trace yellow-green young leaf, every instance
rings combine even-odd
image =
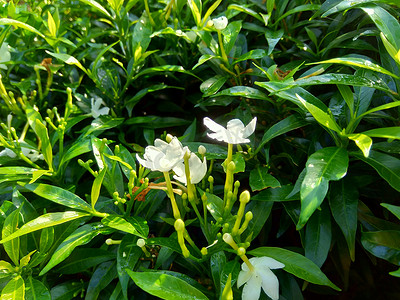
[[[112,160],[113,160],[117,161],[130,170],[133,170],[132,166],[126,162],[121,159],[120,157],[112,155],[109,155],[105,153],[103,153],[103,155]]]
[[[51,300],[51,296],[49,291],[43,283],[38,280],[35,279],[30,276],[25,280],[25,299],[28,300]]]
[[[18,300],[25,299],[25,285],[24,281],[20,275],[19,276],[12,278],[2,290],[0,300]]]
[[[361,133],[372,137],[384,138],[393,139],[400,139],[400,127],[386,127],[382,128],[378,128],[370,130]]]
[[[52,165],[53,159],[51,142],[50,141],[47,128],[46,127],[40,120],[36,120],[36,132],[38,135],[41,141],[41,149],[45,160],[49,167],[49,171],[53,169]]]
[[[65,63],[71,65],[75,65],[87,74],[89,73],[87,71],[83,66],[76,58],[72,56],[67,54],[57,53],[53,53],[51,52],[46,50],[46,53],[58,59],[59,59]]]
[[[400,106],[400,101],[395,101],[397,102],[392,102],[384,104],[380,106],[374,108],[358,116],[357,119],[360,119],[367,115],[375,112],[392,108],[399,106]]]
[[[58,225],[67,222],[80,218],[87,216],[90,214],[76,211],[67,211],[63,212],[51,213],[45,214],[25,224],[19,229],[11,234],[3,238],[0,243],[5,243],[18,237],[41,229]]]
[[[374,63],[369,60],[361,58],[349,57],[338,57],[340,58],[335,58],[315,63],[309,63],[312,64],[340,64],[354,66],[374,71],[388,75],[397,79],[400,79],[397,75],[394,74],[382,67]]]
[[[399,64],[400,64],[400,50],[396,50],[396,49],[387,39],[385,35],[381,31],[380,36],[385,47],[390,56]]]
[[[231,285],[231,280],[232,274],[230,273],[227,279],[227,281],[222,293],[221,300],[233,300],[233,293]]]
[[[363,153],[365,157],[368,157],[372,144],[372,140],[368,135],[362,134],[351,134],[346,136],[352,140],[353,140]]]
[[[102,168],[98,175],[95,179],[92,186],[91,193],[91,203],[93,210],[98,199],[100,192],[102,183],[105,176],[107,170],[107,166],[105,165],[103,169]]]
[[[89,5],[96,9],[100,12],[107,16],[108,18],[112,19],[112,17],[108,11],[102,6],[97,2],[93,0],[80,0],[80,1]]]
[[[32,255],[37,251],[35,250],[32,251],[23,257],[21,258],[19,267],[21,268],[27,266],[30,260]]]
[[[351,116],[353,117],[354,113],[354,97],[352,92],[349,86],[345,85],[338,84],[337,86],[342,96],[346,103],[349,108]]]
[[[13,26],[22,28],[37,34],[43,38],[46,36],[33,27],[27,24],[16,20],[5,18],[1,18],[0,21],[0,25],[11,25]]]
[[[215,4],[212,4],[203,17],[203,22],[202,20],[201,26],[204,26],[207,21],[207,20],[217,7],[218,7],[222,0],[218,0],[213,3]]]
[[[13,234],[17,229],[19,225],[21,206],[18,209],[9,214],[4,222],[2,232],[2,238],[5,239]],[[8,242],[4,243],[4,249],[14,264],[14,265],[18,265],[19,261],[20,241],[19,237],[16,239],[11,240]]]
[[[0,278],[3,278],[8,276],[15,272],[15,269],[9,262],[2,260],[0,262]]]
[[[201,25],[201,13],[202,5],[201,0],[188,0],[187,2],[192,12],[193,16],[195,20],[196,25],[199,26]],[[199,7],[196,2],[199,2]]]
[[[53,18],[49,10],[48,12],[48,25],[49,31],[52,37],[56,37],[57,33],[57,27]]]
[[[33,175],[31,181],[28,183],[30,184],[34,183],[36,181],[44,175],[46,174],[50,174],[53,172],[49,170],[35,170],[34,172],[33,170]]]
[[[296,96],[299,100],[304,106],[312,115],[319,123],[326,127],[339,133],[342,131],[339,127],[334,119],[327,113],[322,110],[316,106],[308,102],[300,96],[297,93]]]

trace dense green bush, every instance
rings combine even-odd
[[[399,121],[400,91],[400,5],[394,0],[315,1],[295,0],[249,0],[235,1],[179,0],[33,1],[0,1],[0,225],[2,229],[0,271],[1,299],[150,299],[154,296],[164,299],[299,299],[308,298],[394,299],[399,297],[400,255],[400,126]]]

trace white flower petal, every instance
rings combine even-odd
[[[263,269],[257,269],[257,273],[260,277],[262,282],[262,287],[265,293],[273,300],[278,300],[279,298],[279,283],[278,279],[274,273],[270,270],[270,269],[267,268]]]
[[[285,266],[284,264],[272,258],[263,256],[265,257],[254,257],[250,259],[251,263],[256,267],[263,268],[275,269],[284,268]]]
[[[252,272],[247,269],[247,271],[240,271],[238,277],[237,282],[237,286],[238,288],[248,281],[251,277],[252,276]]]
[[[255,129],[256,121],[255,117],[245,128],[243,123],[238,119],[234,119],[229,121],[227,125],[227,129],[206,117],[203,121],[208,128],[214,132],[206,134],[211,138],[231,144],[247,143],[251,141],[247,137],[253,133]]]
[[[248,280],[243,289],[242,294],[242,300],[255,300],[259,299],[261,292],[261,286],[262,282],[261,281],[261,277],[256,274],[253,273],[253,276]]]
[[[224,16],[222,16],[218,18],[214,18],[213,21],[212,19],[214,27],[218,30],[222,30],[226,28],[228,23],[228,19]]]
[[[257,117],[254,117],[250,123],[245,127],[243,133],[243,137],[246,138],[252,134],[254,133],[256,125],[257,119]]]

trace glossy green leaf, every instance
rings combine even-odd
[[[362,8],[374,22],[380,31],[382,31],[385,36],[392,45],[396,46],[397,49],[400,49],[400,24],[397,19],[390,14],[390,13],[380,6],[371,4],[372,5],[362,7]]]
[[[260,192],[251,197],[251,200],[259,201],[263,201],[278,202],[287,201],[300,200],[300,197],[297,192],[293,195],[289,197],[288,197],[291,192],[294,189],[293,185],[284,185],[280,187],[267,189]]]
[[[51,300],[51,296],[49,291],[45,285],[40,281],[29,276],[26,280],[25,285],[25,300]]]
[[[112,232],[102,224],[86,224],[76,230],[63,241],[58,247],[55,251],[50,260],[47,264],[41,271],[39,275],[41,276],[46,273],[55,266],[67,258],[76,247],[79,246],[84,245],[91,241],[93,238],[102,233],[106,234]]]
[[[91,138],[89,137],[84,137],[86,138],[79,139],[68,148],[64,154],[61,160],[60,165],[61,165],[70,160],[80,155],[91,151]]]
[[[125,125],[133,125],[142,127],[147,128],[153,128],[153,129],[170,127],[181,126],[186,126],[190,124],[192,122],[187,120],[179,118],[171,117],[146,116],[142,116],[144,117],[133,117],[129,119],[124,122]]]
[[[112,261],[102,262],[96,269],[90,279],[86,293],[85,300],[97,300],[102,290],[108,286],[111,282],[117,275],[116,264],[116,260]]]
[[[231,281],[232,287],[236,282],[237,278],[241,268],[239,262],[236,260],[231,260],[224,265],[221,274],[220,278],[221,293],[223,289],[224,289],[227,282],[230,274],[232,274],[232,283]]]
[[[400,127],[386,127],[382,128],[378,128],[362,132],[362,134],[366,135],[370,137],[384,138],[393,139],[400,139]]]
[[[314,64],[340,64],[358,67],[370,70],[391,76],[392,77],[399,79],[399,77],[380,66],[366,59],[357,57],[338,57],[340,58],[335,58],[323,61],[316,63],[311,63]],[[346,76],[342,78],[347,78]],[[334,74],[330,74],[328,75],[332,75]],[[341,74],[339,75],[343,75],[345,74]],[[364,79],[359,78],[362,80]],[[352,77],[347,77],[350,78]]]
[[[210,78],[206,80],[200,85],[200,89],[203,94],[203,97],[207,97],[212,95],[218,92],[223,85],[224,85],[228,78],[225,76],[220,75],[216,75],[216,76]]]
[[[21,207],[9,214],[5,220],[2,230],[2,239],[6,239],[17,231],[20,224],[20,215]],[[15,265],[19,265],[20,238],[12,239],[8,242],[5,242],[3,246],[6,252]]]
[[[133,80],[135,80],[141,76],[151,74],[155,74],[163,72],[177,72],[187,74],[192,76],[198,78],[196,75],[189,71],[185,70],[182,66],[176,65],[162,65],[164,66],[160,66],[147,68],[140,72],[134,76]]]
[[[350,111],[350,116],[354,116],[354,97],[353,93],[350,88],[350,87],[346,85],[338,84],[337,86],[339,91],[346,103]]]
[[[94,267],[104,262],[111,260],[115,260],[116,256],[115,253],[99,248],[76,248],[71,254],[71,255],[64,260],[57,268],[57,273],[64,274],[74,274],[83,272],[90,268]]]
[[[69,65],[74,65],[76,66],[86,73],[87,73],[87,71],[79,61],[74,57],[70,55],[62,53],[54,53],[46,50],[46,53],[60,60]]]
[[[341,132],[341,129],[337,124],[334,118],[330,115],[311,103],[309,103],[304,99],[301,96],[297,95],[297,96],[299,100],[304,106],[312,115],[319,123],[326,127],[339,133]]]
[[[223,36],[223,42],[225,51],[228,56],[236,42],[236,41],[242,27],[242,22],[240,21],[232,21],[234,22],[229,22],[228,26],[224,29],[221,32]]]
[[[400,207],[398,206],[393,205],[385,203],[381,203],[380,205],[384,207],[394,214],[400,221]]]
[[[396,265],[400,265],[400,231],[390,230],[386,230],[384,231],[363,232],[361,236],[361,242],[364,248],[375,256],[386,260]]]
[[[47,227],[49,228],[44,228],[41,232],[39,247],[39,251],[43,253],[45,253],[50,249],[53,244],[54,240],[54,228],[52,227]]]
[[[348,134],[347,137],[352,140],[353,140],[363,153],[365,157],[368,157],[372,144],[372,140],[368,135],[362,134]]]
[[[213,281],[215,285],[216,290],[219,291],[220,289],[221,271],[222,273],[223,268],[226,263],[226,256],[224,252],[220,251],[215,253],[210,257],[210,269]]]
[[[71,211],[65,211],[67,212],[50,213],[42,215],[35,219],[26,223],[19,229],[1,240],[0,243],[4,243],[23,235],[42,229],[48,227],[56,226],[56,225],[71,221],[82,217],[89,216],[89,214],[83,212]]]
[[[119,282],[121,286],[122,293],[127,300],[128,298],[128,291],[127,291],[129,280],[129,276],[125,270],[128,269],[133,270],[143,253],[142,249],[136,245],[137,237],[132,235],[125,235],[122,240],[118,248],[117,257],[117,270],[118,274]]]
[[[49,170],[52,170],[53,166],[52,167],[53,161],[53,157],[52,148],[49,137],[47,128],[43,124],[40,120],[36,119],[36,132],[41,141],[42,145],[41,148],[44,158],[49,167]]]
[[[114,128],[118,126],[123,123],[125,119],[123,118],[114,118],[110,116],[104,115],[106,116],[100,116],[100,117],[93,120],[90,126],[86,132],[85,131],[84,137],[88,136],[95,133],[97,135],[102,132],[109,129]]]
[[[278,23],[279,22],[283,19],[290,15],[301,12],[306,11],[318,10],[320,7],[320,5],[316,4],[305,4],[303,5],[299,5],[294,8],[290,10],[289,10],[278,18],[274,24]]]
[[[57,285],[51,289],[50,294],[51,292],[51,299],[54,300],[69,300],[74,299],[77,294],[78,296],[80,292],[84,291],[85,287],[85,283],[80,281],[66,281],[62,283]]]
[[[202,6],[201,0],[188,0],[187,3],[189,7],[190,8],[196,24],[198,26],[202,25],[201,24]]]
[[[268,173],[269,169],[270,168],[266,167],[258,166],[257,168],[253,169],[250,173],[249,183],[252,190],[253,191],[259,191],[270,187],[271,188],[275,188],[280,187],[280,182],[274,177],[270,174]]]
[[[91,205],[93,210],[95,210],[95,206],[97,201],[100,194],[101,186],[105,175],[107,170],[107,166],[105,166],[105,167],[101,169],[96,178],[94,179],[91,191]]]
[[[306,226],[305,239],[305,256],[312,261],[319,267],[321,267],[327,258],[330,249],[332,237],[331,227],[331,223],[329,210],[325,208],[320,211],[316,211],[311,217],[308,222]]]
[[[0,168],[0,175],[32,175],[34,171],[38,170],[37,169],[31,168],[14,166],[12,167],[7,167],[3,166],[1,167]]]
[[[343,180],[336,182],[332,182],[329,193],[329,202],[333,217],[335,221],[339,226],[346,240],[352,261],[356,260],[355,259],[355,242],[357,226],[357,212],[359,195],[357,188],[350,181]]]
[[[265,133],[256,151],[257,152],[267,143],[274,138],[288,132],[304,126],[308,124],[303,118],[295,114],[293,114],[270,127]]]
[[[337,286],[330,281],[320,269],[320,268],[307,258],[295,252],[290,251],[282,248],[272,247],[262,247],[249,251],[248,254],[259,257],[264,256],[270,257],[275,259],[285,265],[284,269],[285,271],[294,275],[299,278],[314,284],[323,285],[328,286],[338,291],[341,290]]]
[[[235,96],[261,100],[269,100],[268,96],[264,93],[257,89],[251,87],[243,86],[233,86],[235,87],[228,88],[214,95],[215,97],[222,96]]]
[[[365,157],[357,153],[352,153],[352,155],[365,162],[374,168],[382,178],[386,180],[392,187],[398,191],[400,191],[400,160],[393,156],[375,151],[371,150],[369,157]]]
[[[89,5],[95,9],[96,10],[100,12],[110,19],[112,19],[112,17],[108,11],[101,5],[97,2],[93,0],[80,0],[80,1]]]
[[[364,113],[359,115],[357,118],[358,119],[360,119],[367,115],[375,112],[392,108],[400,106],[400,101],[395,101],[397,102],[390,102],[380,106],[374,108],[369,110]]]
[[[253,213],[253,217],[249,224],[247,228],[241,236],[247,239],[251,234],[252,239],[256,238],[264,226],[270,215],[274,204],[271,200],[270,202],[266,201],[252,201],[246,205],[246,211],[250,211]]]
[[[44,184],[38,184],[36,183],[32,184],[28,184],[20,182],[17,183],[32,192],[46,199],[61,205],[63,205],[71,208],[78,209],[88,212],[92,212],[92,209],[90,205],[82,199],[76,195],[68,191],[58,187],[50,185]]]
[[[138,236],[142,238],[147,238],[149,230],[147,225],[147,221],[139,217],[128,217],[125,219],[119,216],[111,215],[102,219],[101,222],[105,225],[112,228],[125,232]]]
[[[268,50],[267,55],[270,55],[273,51],[275,47],[281,39],[283,37],[284,31],[283,29],[274,30],[268,29],[266,30],[265,36],[268,43]]]
[[[135,283],[135,284],[148,293],[159,298],[169,300],[174,300],[179,299],[186,300],[195,300],[208,299],[202,292],[197,289],[181,279],[175,277],[161,272],[133,272],[132,270],[126,269],[129,275]]]
[[[349,161],[348,155],[346,149],[335,147],[326,147],[312,154],[308,159],[306,163],[306,174],[302,183],[300,192],[301,198],[301,209],[300,218],[297,227],[298,230],[302,228],[317,208],[320,206],[324,199],[328,190],[329,181],[334,180],[338,180],[342,178],[346,175]]]
[[[252,59],[259,59],[264,57],[267,56],[267,52],[265,50],[261,49],[253,49],[255,50],[251,50],[248,52],[243,54],[239,57],[234,60],[234,63],[236,63],[247,60]]]
[[[223,216],[223,211],[224,209],[223,204],[223,200],[217,196],[216,195],[205,192],[207,199],[207,209],[211,214],[215,220],[217,220]],[[200,192],[200,193],[202,196],[204,192]]]
[[[264,24],[264,19],[255,11],[243,5],[233,4],[232,4],[228,6],[227,10],[235,10],[246,13],[247,14],[257,19]]]
[[[7,284],[2,290],[0,299],[3,300],[18,300],[25,299],[25,283],[23,279],[20,275],[18,275],[10,280]]]
[[[0,25],[9,25],[25,29],[34,33],[42,37],[43,38],[45,38],[45,35],[33,27],[27,24],[17,20],[15,20],[8,18],[1,18],[0,21]]]
[[[245,170],[245,159],[244,159],[242,154],[238,152],[232,156],[232,160],[235,164],[235,168],[234,173],[244,172]],[[226,159],[222,164],[225,173],[227,172],[226,167]]]

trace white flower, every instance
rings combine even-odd
[[[91,98],[91,114],[95,119],[102,115],[108,115],[110,108],[106,107],[100,108],[101,105],[105,103],[103,101],[101,98],[97,97],[93,98]]]
[[[201,181],[204,177],[207,171],[207,166],[206,159],[204,156],[203,163],[200,159],[195,153],[191,153],[189,159],[190,180],[192,184],[196,184]],[[173,169],[173,171],[177,174],[172,177],[186,185],[187,185],[187,181],[186,177],[185,166],[184,162],[179,162]]]
[[[33,162],[34,162],[40,159],[43,160],[44,158],[42,154],[38,154],[40,153],[36,150],[30,147],[28,144],[24,143],[25,147],[21,145],[21,150],[23,155],[25,156]],[[3,149],[5,150],[0,151],[0,157],[3,156],[7,156],[11,158],[14,158],[18,156],[15,153],[15,152],[8,148]],[[22,143],[22,141],[18,141],[21,143]]]
[[[4,69],[7,70],[7,65],[1,63],[6,62],[7,62],[11,60],[11,55],[8,48],[8,44],[6,43],[2,43],[2,45],[0,48],[0,69]]]
[[[214,132],[206,134],[211,138],[231,144],[247,143],[251,141],[247,139],[255,130],[256,123],[257,119],[256,117],[245,127],[243,123],[239,119],[235,119],[231,120],[227,123],[227,127],[226,129],[209,118],[207,116],[203,121],[205,126]]]
[[[250,270],[246,263],[243,263],[241,267],[242,269],[239,274],[237,282],[238,288],[246,283],[243,289],[242,296],[242,300],[255,300],[259,299],[261,291],[261,286],[264,291],[271,299],[275,300],[279,300],[279,283],[278,279],[271,269],[278,269],[286,266],[272,258],[268,257],[254,257],[249,259],[250,263],[254,266],[254,270]]]
[[[228,19],[224,16],[220,16],[222,17],[212,19],[213,24],[216,30],[222,30],[226,28],[228,23]]]
[[[155,140],[154,146],[148,146],[145,148],[144,159],[140,158],[139,155],[135,155],[140,164],[149,169],[155,171],[168,172],[183,160],[183,156],[187,150],[187,147],[183,148],[179,140],[174,136],[171,141],[168,143],[162,140],[158,139]]]

